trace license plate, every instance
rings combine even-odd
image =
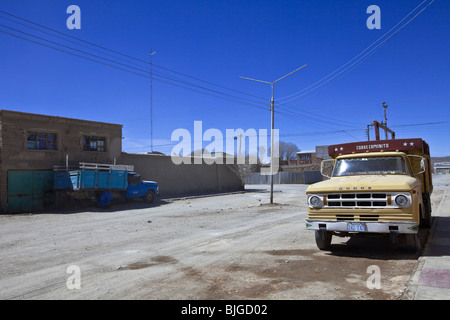
[[[348,223],[347,226],[347,230],[353,232],[364,232],[366,231],[366,227],[365,223]]]

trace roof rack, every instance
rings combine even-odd
[[[92,163],[80,162],[79,167],[81,169],[102,170],[120,170],[127,171],[131,172],[134,171],[134,165],[126,165],[106,164]]]
[[[116,170],[123,171],[134,172],[134,165],[124,165],[110,164],[88,163],[84,162],[80,162],[78,166],[53,165],[53,170],[56,172],[67,171],[71,171],[83,169],[90,170],[99,170],[103,171]]]
[[[58,165],[54,165],[53,167],[53,171],[57,172],[68,171],[79,170],[79,167],[77,166],[72,166]]]

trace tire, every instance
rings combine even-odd
[[[147,192],[144,197],[144,201],[147,203],[153,203],[154,201],[155,196],[154,191],[150,190],[148,191]]]
[[[107,208],[111,203],[111,202],[113,199],[114,198],[112,193],[108,191],[104,191],[98,196],[98,200],[97,205],[102,208]]]
[[[431,208],[431,200],[429,194],[423,194],[423,214],[424,216],[421,215],[420,226],[424,228],[430,228],[431,226],[432,219],[431,217],[431,213],[432,209]]]
[[[332,239],[332,233],[328,231],[322,230],[316,230],[315,233],[315,238],[317,247],[321,250],[327,250],[330,248]]]
[[[389,235],[389,245],[393,247],[397,247],[399,244],[399,234],[396,232],[390,232]]]
[[[406,234],[406,245],[408,250],[415,253],[419,251],[420,249],[420,242],[419,233],[414,233],[416,234]]]

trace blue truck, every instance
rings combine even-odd
[[[64,191],[68,193],[72,198],[83,199],[95,199],[99,207],[107,207],[114,199],[118,198],[127,200],[139,198],[143,199],[146,203],[152,203],[159,194],[159,184],[154,181],[143,181],[140,175],[134,172],[134,166],[130,165],[116,165],[106,164],[88,163],[80,162],[79,168],[71,170],[67,168],[55,167],[54,180],[55,190]]]

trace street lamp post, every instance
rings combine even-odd
[[[271,110],[270,108],[271,114],[271,153],[270,176],[270,204],[273,204],[273,177],[274,173],[273,166],[274,156],[273,158],[274,142],[274,110],[275,106],[274,101],[274,85],[279,81],[294,73],[307,66],[306,63],[305,65],[295,70],[276,80],[272,82],[265,81],[253,79],[251,78],[241,77],[239,78],[258,82],[265,83],[271,85],[272,98],[271,99]]]
[[[157,52],[154,52],[151,48],[150,50],[150,120],[151,140],[151,151],[153,154],[153,88],[152,81],[153,83],[153,78],[152,65],[153,67],[152,60],[152,56]]]

